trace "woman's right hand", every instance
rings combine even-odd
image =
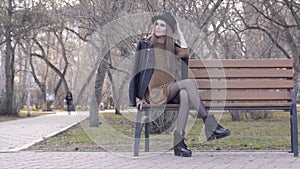
[[[142,99],[136,98],[137,105],[137,109],[140,110],[142,110],[143,104],[146,104],[147,103],[145,99],[144,98]]]

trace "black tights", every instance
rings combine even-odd
[[[206,110],[198,93],[198,91],[194,81],[190,79],[185,79],[172,84],[171,86],[169,95],[167,101],[170,102],[179,103],[179,111],[177,123],[177,131],[184,131],[186,126],[187,121],[189,112],[189,108],[190,104],[192,105],[194,109],[196,109],[199,115],[203,118],[207,117],[208,113]]]

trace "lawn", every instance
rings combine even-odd
[[[277,112],[273,114],[272,118],[259,120],[250,120],[235,122],[231,121],[230,113],[224,113],[218,117],[220,118],[220,123],[231,130],[231,135],[226,138],[209,142],[205,141],[205,139],[202,120],[189,116],[189,120],[186,132],[187,133],[186,140],[187,145],[193,150],[290,150],[290,135],[289,112]],[[88,119],[66,131],[55,136],[30,147],[28,150],[61,151],[110,151],[114,152],[127,151],[133,151],[134,131],[134,116],[131,114],[123,113],[122,116],[116,115],[112,113],[101,113],[100,118],[101,124],[99,128],[89,127]],[[171,132],[167,132],[162,134],[150,134],[150,151],[169,151],[172,147],[173,137]],[[140,147],[142,150],[144,146],[144,142],[142,138]]]

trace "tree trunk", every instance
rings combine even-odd
[[[116,85],[113,80],[113,78],[112,74],[110,70],[108,70],[108,76],[112,87],[112,91],[111,96],[112,94],[112,98],[115,102],[117,100],[116,97],[117,99]],[[121,107],[117,105],[119,104],[116,102],[115,109],[115,114],[120,114],[119,108]]]
[[[11,22],[12,18],[12,0],[8,0],[7,3],[8,1],[7,15],[8,13],[7,19],[4,26],[5,32],[6,49],[5,54],[5,75],[6,79],[5,86],[6,91],[5,94],[5,109],[3,113],[9,115],[17,115],[17,111],[16,113],[13,106],[13,94],[14,96],[13,87],[14,80],[13,63],[13,51],[11,43],[12,43],[11,34],[12,26]]]
[[[272,117],[273,113],[273,111],[267,110],[236,110],[232,110],[228,111],[230,112],[232,119],[232,121],[242,121],[248,119],[258,120],[259,119],[266,119]]]
[[[100,121],[99,123],[98,107],[100,106],[98,106],[96,98],[94,94],[92,94],[90,106],[91,106],[90,111],[89,122],[90,122],[89,126],[92,127],[99,127]]]
[[[101,61],[97,71],[95,85],[95,94],[98,106],[100,104],[102,97],[101,99],[101,95],[102,91],[105,78],[106,73],[108,69],[108,66],[106,62],[110,56],[111,54],[109,50],[104,57],[102,61]]]
[[[62,75],[64,78],[67,72],[69,63],[68,62],[66,51],[65,45],[63,41],[63,37],[62,32],[59,32],[59,35],[55,34],[57,38],[62,51],[62,57],[65,63],[62,73]],[[64,82],[63,79],[60,79],[56,86],[54,90],[54,95],[57,96],[59,90],[62,83]],[[69,89],[69,87],[66,89],[65,87],[65,90],[70,90]],[[67,92],[69,91],[64,91]]]
[[[170,110],[164,110],[160,111],[154,111],[149,114],[150,115],[150,119],[154,119],[150,122],[149,129],[150,134],[171,133],[176,125],[176,120],[178,116],[178,111]]]
[[[99,125],[99,120],[98,111],[101,100],[102,99],[101,96],[102,91],[106,73],[108,68],[108,66],[106,62],[110,56],[110,51],[108,51],[100,63],[97,71],[95,83],[94,94],[95,97],[92,97],[90,115],[90,126],[94,127],[98,127]]]

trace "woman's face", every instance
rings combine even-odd
[[[165,24],[168,24],[164,21],[159,19],[155,22],[155,34],[157,37],[164,36],[166,35],[167,31],[167,25]]]

